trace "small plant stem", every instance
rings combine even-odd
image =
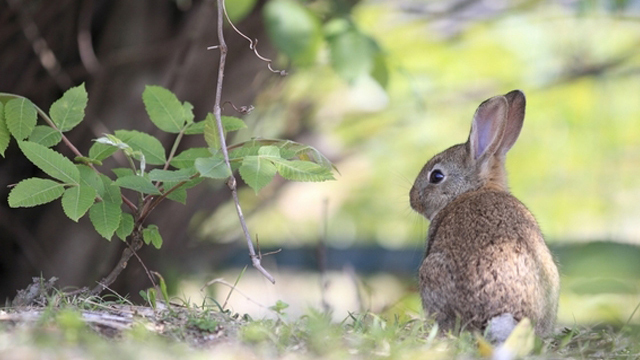
[[[173,158],[182,139],[183,138],[186,128],[185,126],[178,134],[175,140],[171,150],[165,164],[163,168],[163,170],[167,170],[169,166],[171,161]]]
[[[216,122],[221,148],[225,162],[231,174],[227,182],[228,187],[230,188],[235,205],[236,210],[247,244],[252,265],[271,282],[275,283],[274,277],[265,269],[261,266],[261,256],[256,253],[254,247],[239,201],[237,190],[237,183],[232,171],[221,119],[221,99],[225,65],[227,50],[227,46],[224,37],[223,29],[225,8],[224,0],[217,0],[217,31],[220,55],[214,107],[213,112]]]
[[[126,267],[128,262],[135,252],[141,248],[143,243],[142,236],[142,228],[140,224],[137,224],[131,236],[132,240],[131,244],[123,250],[121,257],[118,263],[106,277],[104,278],[91,290],[90,295],[95,296],[99,295],[104,289],[108,289],[109,287]]]

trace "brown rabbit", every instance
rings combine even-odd
[[[559,292],[559,277],[557,268],[534,217],[522,203],[508,192],[505,165],[506,153],[514,144],[522,128],[525,109],[525,96],[520,90],[514,90],[503,96],[491,97],[479,106],[474,116],[468,141],[454,146],[438,154],[428,161],[419,174],[410,192],[411,207],[430,220],[426,253],[419,271],[420,288],[424,310],[432,315],[443,330],[453,330],[458,320],[461,327],[471,330],[484,330],[488,327],[487,336],[495,341],[503,341],[518,321],[527,316],[535,325],[535,331],[540,337],[551,333],[555,322]]]

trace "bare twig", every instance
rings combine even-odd
[[[261,266],[260,256],[256,254],[250,234],[248,230],[240,204],[237,192],[237,183],[232,171],[221,119],[221,98],[225,64],[227,52],[227,46],[225,42],[223,30],[223,21],[224,23],[223,13],[226,14],[224,6],[224,0],[217,0],[218,9],[217,10],[217,32],[219,44],[220,57],[214,107],[213,112],[216,122],[222,152],[224,157],[225,163],[231,173],[227,183],[228,187],[230,188],[235,205],[237,214],[246,240],[252,265],[270,281],[275,284],[273,276],[265,269]]]
[[[224,3],[222,3],[222,9],[227,20],[227,21],[236,33],[247,40],[250,44],[249,47],[259,59],[267,63],[267,66],[270,71],[277,74],[281,76],[286,76],[287,72],[284,70],[276,70],[272,68],[272,60],[261,55],[259,53],[257,49],[258,40],[257,38],[253,40],[240,31],[233,23],[230,19],[226,10]],[[218,1],[219,7],[220,10],[220,1]],[[217,47],[210,47],[207,49],[215,48]]]
[[[142,229],[138,224],[132,235],[132,243],[122,251],[121,257],[118,263],[107,276],[100,281],[91,291],[90,294],[95,296],[101,293],[105,289],[109,289],[109,287],[126,267],[129,260],[135,253],[135,252],[141,248],[143,243],[142,236]]]

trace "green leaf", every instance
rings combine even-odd
[[[94,203],[96,195],[96,190],[90,186],[74,186],[67,189],[62,196],[62,206],[65,213],[69,218],[76,222],[85,214]]]
[[[187,194],[186,190],[196,186],[201,183],[205,179],[202,177],[197,177],[185,183],[178,188],[167,195],[168,199],[185,204],[187,198]],[[180,182],[163,182],[165,192],[172,188]]]
[[[170,163],[174,167],[180,169],[191,167],[193,167],[196,159],[198,158],[207,157],[211,156],[211,152],[206,148],[192,148],[185,150],[173,158]]]
[[[247,127],[245,123],[242,119],[236,117],[228,116],[221,116],[221,120],[223,127],[224,131],[227,132],[236,131]]]
[[[78,164],[80,165],[75,165],[78,169],[80,176],[80,186],[89,186],[93,188],[96,192],[98,196],[103,197],[105,190],[104,185],[97,172],[90,167],[85,165]]]
[[[62,134],[58,131],[49,126],[43,125],[37,125],[33,130],[30,135],[28,141],[38,143],[46,147],[51,147],[56,145],[60,142],[62,138]]]
[[[219,179],[224,179],[230,176],[231,173],[224,160],[221,155],[216,155],[206,158],[199,158],[195,160],[195,168],[200,172],[201,176],[210,178]]]
[[[189,125],[185,131],[185,135],[190,135],[203,134],[206,122],[204,121],[198,121],[200,122],[195,122]]]
[[[89,157],[94,160],[101,161],[107,158],[116,152],[119,148],[105,144],[94,142],[89,151]]]
[[[193,108],[194,108],[192,104],[186,101],[182,104],[184,117],[187,124],[193,124],[193,123],[195,116],[193,112]]]
[[[346,80],[352,81],[361,76],[371,74],[374,68],[376,55],[380,52],[376,42],[371,38],[361,33],[355,29],[352,28],[329,39],[331,55],[331,63],[335,71]]]
[[[60,197],[64,191],[64,184],[59,183],[48,179],[34,178],[31,178],[20,181],[16,186],[12,188],[9,194],[8,199],[9,206],[13,208],[20,207],[32,207],[50,202]]]
[[[142,96],[146,110],[152,122],[160,129],[166,132],[173,133],[179,133],[185,124],[186,119],[183,106],[174,94],[170,91],[159,86],[146,86]]]
[[[147,163],[153,165],[163,165],[166,161],[165,149],[160,141],[156,138],[148,134],[133,130],[115,130],[115,136],[128,145],[135,151],[141,151],[144,155]]]
[[[132,215],[126,212],[122,212],[119,226],[116,230],[116,234],[122,241],[126,241],[126,238],[132,233],[134,226],[134,220]]]
[[[120,187],[113,182],[110,178],[103,174],[99,174],[100,177],[103,183],[105,191],[103,198],[104,201],[114,203],[120,205],[122,204],[123,200],[122,200]]]
[[[156,169],[152,170],[149,174],[149,179],[154,181],[169,182],[167,181],[176,182],[185,181],[189,180],[191,176],[195,174],[196,172],[194,168],[185,168],[187,169],[175,170],[164,170]]]
[[[161,195],[161,192],[154,186],[150,180],[144,177],[135,175],[131,175],[129,176],[125,176],[118,178],[115,182],[115,184],[121,187],[133,190],[142,193],[156,195]]]
[[[146,244],[152,244],[155,248],[160,249],[162,245],[163,241],[157,226],[153,224],[150,224],[142,231],[143,239]]]
[[[206,142],[209,147],[214,150],[218,150],[221,148],[219,135],[217,126],[216,121],[213,114],[209,113],[205,119],[204,133],[204,137]]]
[[[182,204],[186,204],[187,194],[186,187],[185,189],[184,185],[173,191],[166,196],[167,199],[178,202]],[[169,182],[165,183],[165,190],[171,189],[171,188],[177,184],[178,183],[172,183]]]
[[[52,120],[61,132],[65,132],[71,130],[83,120],[85,113],[84,113],[88,100],[88,96],[84,84],[71,88],[64,93],[62,97],[52,104],[49,113]]]
[[[30,100],[23,98],[16,98],[7,102],[5,106],[5,121],[8,129],[13,136],[18,140],[24,140],[32,133],[37,121],[37,114],[35,106]]]
[[[311,182],[317,182],[329,180],[335,180],[332,171],[313,162],[297,160],[292,161],[290,160],[279,159],[274,161],[276,167],[281,176],[287,180]]]
[[[133,176],[135,175],[134,171],[130,168],[114,168],[110,170],[116,175],[117,179],[118,178],[126,176]]]
[[[242,178],[256,193],[270,182],[275,175],[277,170],[271,161],[259,156],[246,156],[244,159],[239,169],[239,172]]]
[[[10,133],[8,129],[5,121],[4,110],[4,104],[0,101],[0,156],[1,154],[4,158],[4,154],[9,144],[10,140]]]
[[[264,14],[266,22],[266,28],[269,36],[276,48],[285,54],[295,63],[301,65],[311,64],[315,59],[320,45],[322,41],[322,35],[320,21],[316,15],[304,7],[300,2],[293,0],[274,0],[268,2],[264,8]]]
[[[122,212],[120,204],[106,201],[101,201],[93,204],[89,211],[89,216],[92,223],[97,232],[103,237],[110,241],[115,231],[119,226]]]
[[[80,177],[78,170],[72,161],[55,151],[37,143],[26,141],[19,141],[18,144],[25,156],[34,164],[44,172],[50,176],[68,184],[73,184],[78,185]]]

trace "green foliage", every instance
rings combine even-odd
[[[204,178],[225,179],[233,173],[223,158],[217,125],[213,115],[209,114],[204,121],[194,122],[193,106],[187,102],[181,103],[170,91],[158,86],[146,86],[142,96],[149,118],[161,130],[177,135],[170,152],[171,160],[168,164],[165,148],[157,138],[137,130],[119,130],[96,139],[86,158],[73,147],[77,164],[50,147],[57,145],[65,137],[63,133],[76,127],[83,119],[88,97],[83,84],[67,91],[51,107],[49,116],[27,99],[9,94],[1,94],[10,100],[0,103],[0,149],[3,155],[12,135],[16,139],[20,149],[27,159],[55,180],[36,178],[24,179],[11,190],[8,201],[11,207],[30,207],[47,203],[62,197],[61,203],[65,214],[76,222],[88,212],[90,221],[98,233],[109,241],[115,233],[123,241],[135,231],[142,231],[141,236],[145,244],[160,248],[163,242],[157,225],[141,226],[148,214],[158,202],[166,198],[185,204],[188,189],[200,183]],[[285,178],[307,181],[327,180],[331,178],[331,164],[314,149],[279,140],[264,141],[256,140],[249,143],[235,145],[233,161],[245,181],[257,191],[268,183],[279,169]],[[110,169],[116,176],[115,182],[95,167],[120,150],[128,161],[130,167]],[[202,135],[206,138],[209,148],[189,148],[174,156],[183,135]],[[245,123],[237,117],[221,116],[221,123],[224,134],[246,128]],[[137,193],[137,206],[123,195],[121,189],[127,189]],[[43,117],[47,125],[37,125],[37,113]],[[123,211],[123,203],[136,215]],[[283,154],[298,159],[290,162]],[[149,170],[146,166],[161,166]]]
[[[90,186],[80,185],[78,186],[72,186],[65,191],[62,197],[62,206],[65,213],[70,219],[77,222],[89,209],[93,205],[96,195],[96,190]]]
[[[61,154],[55,151],[37,143],[26,141],[19,141],[18,144],[24,155],[35,165],[48,175],[61,181],[67,184],[79,185],[80,175],[78,170],[72,162]]]
[[[151,244],[158,249],[162,246],[163,241],[158,229],[157,225],[151,224],[142,230],[143,239],[146,245]]]
[[[128,213],[124,212],[121,215],[121,219],[118,227],[116,230],[116,234],[122,241],[126,241],[126,238],[133,232],[134,226],[134,219],[132,215]]]
[[[158,86],[146,86],[143,95],[143,101],[148,114],[152,122],[160,129],[166,132],[173,133],[179,133],[182,129],[189,115],[186,108],[182,105],[175,95],[168,90]]]
[[[322,34],[320,22],[317,16],[295,0],[274,0],[267,3],[264,9],[264,13],[267,31],[275,46],[286,55],[295,63],[299,65],[306,65],[310,64],[315,60],[317,53],[322,41]]]
[[[23,98],[16,98],[7,102],[5,106],[5,119],[6,125],[11,134],[15,138],[18,140],[23,140],[29,136],[33,130],[37,122],[37,113],[33,104],[30,100]]]
[[[62,97],[52,104],[50,110],[49,115],[59,131],[64,132],[71,130],[83,120],[84,116],[84,110],[88,101],[88,95],[83,84],[67,90]]]
[[[157,195],[161,195],[161,193],[153,184],[148,178],[142,176],[134,175],[126,175],[128,176],[119,177],[115,182],[115,184],[123,188],[131,189],[140,193],[146,194]]]
[[[32,142],[37,143],[46,147],[52,147],[56,145],[60,142],[62,138],[62,134],[57,130],[45,125],[36,125],[31,133],[28,138],[28,141]]]
[[[8,199],[9,206],[14,207],[32,207],[50,202],[60,197],[64,191],[64,185],[49,179],[34,178],[31,178],[20,181],[10,192]]]
[[[114,233],[119,226],[121,218],[122,211],[119,204],[113,202],[103,201],[99,201],[92,205],[89,211],[89,217],[96,231],[103,237],[110,241]]]

